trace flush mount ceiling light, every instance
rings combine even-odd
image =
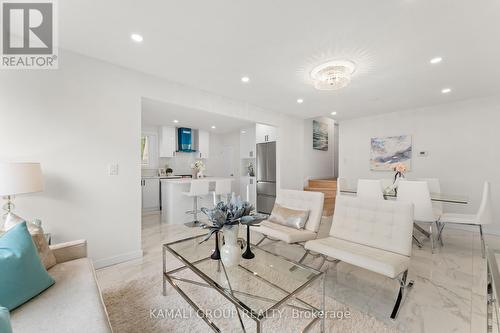
[[[431,64],[437,64],[441,62],[443,60],[442,57],[434,57],[436,58],[432,58],[430,61]]]
[[[310,72],[310,76],[314,84],[314,87],[318,90],[337,90],[346,87],[350,83],[352,75],[355,71],[356,67],[354,63],[350,61],[344,60],[339,60],[335,61],[330,61],[322,64],[316,67]]]
[[[139,43],[143,41],[143,36],[139,34],[133,33],[135,34],[131,34],[130,38],[135,42]]]

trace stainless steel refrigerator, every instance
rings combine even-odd
[[[276,142],[257,143],[256,177],[257,181],[257,212],[270,214],[274,205],[276,197]]]

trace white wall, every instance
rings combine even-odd
[[[316,118],[304,119],[304,146],[303,155],[306,162],[304,165],[304,184],[306,184],[308,179],[323,178],[332,178],[334,175],[334,128],[335,122],[333,119],[325,117],[320,117]],[[328,151],[317,150],[313,149],[313,119],[328,124]]]
[[[481,198],[483,182],[489,180],[492,186],[492,196],[496,211],[495,217],[497,221],[493,226],[486,228],[490,232],[500,233],[500,173],[498,172],[500,163],[500,150],[498,146],[500,139],[500,97],[494,97],[472,100],[377,116],[343,121],[339,124],[340,142],[339,176],[349,179],[368,178],[386,178],[392,176],[392,172],[369,171],[370,137],[408,134],[413,136],[413,157],[411,171],[407,173],[407,178],[428,177],[436,177],[440,179],[443,193],[466,195],[470,198],[470,205],[447,205],[445,209],[451,211],[474,213],[478,208]],[[428,157],[417,157],[417,151],[428,151]]]
[[[141,256],[141,205],[140,168],[141,96],[162,101],[240,118],[253,122],[260,121],[280,127],[281,139],[280,154],[284,162],[281,174],[281,184],[288,188],[300,188],[303,182],[290,165],[301,167],[302,160],[298,149],[304,144],[301,134],[302,120],[246,104],[126,69],[101,61],[61,50],[59,70],[1,71],[0,80],[0,161],[38,161],[42,163],[46,187],[44,193],[16,198],[17,212],[25,218],[41,218],[48,231],[52,232],[55,242],[84,238],[88,240],[89,253],[98,267]],[[108,176],[108,163],[119,163],[119,176]]]

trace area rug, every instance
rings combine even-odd
[[[167,296],[162,296],[162,283],[161,272],[103,289],[103,298],[115,333],[130,332],[211,332],[210,327],[203,321],[183,298],[167,283]],[[373,317],[344,305],[327,296],[325,302],[328,318],[325,323],[325,332],[398,332],[391,327]],[[202,308],[209,311],[211,318],[223,332],[242,332],[240,324],[233,305],[217,292],[209,288],[179,282],[179,286]],[[295,303],[290,306],[283,306],[272,318],[266,319],[263,323],[263,332],[300,332],[310,321],[310,315],[292,306],[301,304]],[[299,297],[313,304],[320,304],[321,298],[319,285],[304,290]],[[255,332],[255,322],[244,315],[242,319],[248,332]],[[193,273],[185,271],[183,277],[197,280]],[[310,332],[319,332],[321,327],[317,324],[311,328]]]

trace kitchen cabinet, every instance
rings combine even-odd
[[[256,124],[256,142],[259,143],[270,142],[277,141],[277,128],[272,126],[261,124]]]
[[[247,201],[250,202],[255,208],[256,202],[256,181],[255,177],[246,176],[242,176],[240,179],[240,195],[242,199]]]
[[[142,198],[142,211],[155,211],[160,209],[160,182],[159,178],[145,178],[141,180]]]
[[[209,132],[204,130],[199,130],[198,133],[198,145],[197,158],[202,158],[204,159],[209,158],[209,145],[210,139]]]
[[[159,129],[160,134],[159,155],[161,157],[174,157],[176,150],[176,127],[171,127],[164,126]]]
[[[245,159],[251,158],[255,158],[256,140],[256,130],[255,126],[250,128],[244,129],[240,132],[240,158]]]

